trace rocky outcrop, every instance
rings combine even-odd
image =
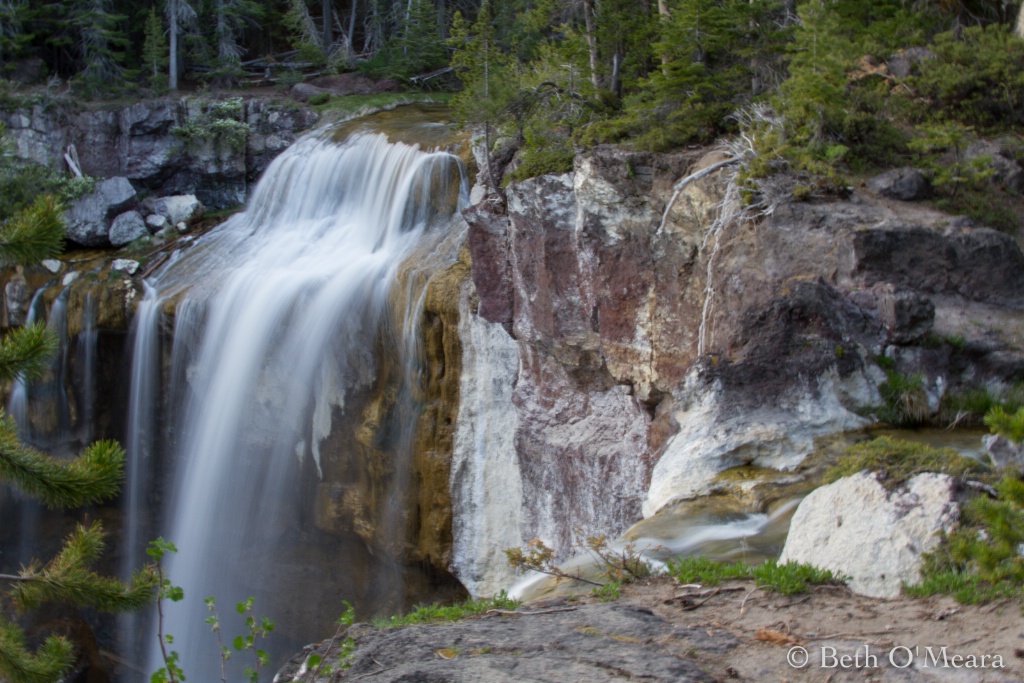
[[[114,177],[99,182],[91,193],[73,202],[65,214],[68,239],[83,246],[103,246],[109,244],[110,222],[116,215],[134,205],[136,198],[136,192],[128,179],[123,177]]]
[[[887,171],[872,178],[868,182],[868,187],[875,193],[898,200],[909,201],[925,198],[931,193],[931,185],[920,170],[912,168],[900,168]]]
[[[160,195],[195,194],[208,207],[219,209],[243,203],[250,186],[274,157],[317,121],[316,114],[305,108],[258,98],[240,101],[228,117],[244,128],[244,143],[238,146],[221,142],[214,133],[200,140],[182,133],[204,134],[203,126],[210,126],[209,109],[218,105],[217,101],[200,98],[171,99],[167,98],[136,103],[122,109],[76,110],[67,105],[45,106],[41,104],[4,114],[2,118],[8,127],[18,156],[55,168],[64,168],[63,154],[70,144],[75,146],[83,173],[100,178],[126,177],[137,189]]]
[[[673,629],[671,624],[645,607],[626,605],[589,605],[554,610],[530,621],[530,609],[517,616],[465,621],[446,625],[415,626],[381,632],[364,623],[351,626],[346,633],[357,649],[354,658],[342,664],[339,660],[338,649],[325,642],[298,655],[273,678],[278,683],[329,681],[328,664],[333,672],[343,665],[348,677],[371,676],[380,681],[486,681],[494,683],[637,680],[679,683],[715,680],[678,652],[697,649],[722,653],[737,647],[738,641],[728,633],[706,629]],[[326,662],[322,668],[315,665],[314,655]],[[672,644],[663,642],[668,635]]]
[[[124,177],[116,177],[99,182],[91,193],[75,201],[65,213],[68,239],[82,246],[91,247],[115,246],[122,247],[151,234],[156,234],[172,225],[180,232],[184,232],[203,216],[205,209],[194,195],[148,198],[141,203],[138,210],[124,210],[136,206],[136,193],[130,182]]]
[[[589,533],[619,534],[634,519],[705,492],[724,469],[748,465],[792,470],[812,451],[817,438],[866,425],[861,413],[881,401],[877,388],[887,378],[873,359],[883,354],[894,359],[898,373],[921,373],[934,410],[945,391],[1024,376],[1024,257],[1011,237],[926,209],[858,193],[845,200],[786,203],[756,218],[728,193],[729,167],[687,184],[667,210],[676,180],[722,160],[721,154],[658,156],[601,147],[576,160],[574,172],[509,184],[505,213],[481,191],[467,212],[473,283],[461,329],[483,347],[464,344],[464,374],[461,396],[492,396],[460,411],[454,457],[452,499],[479,511],[499,478],[509,489],[497,506],[508,525],[454,519],[453,571],[474,591],[487,591],[510,578],[492,549],[539,537],[563,558]],[[475,359],[486,353],[502,359],[487,371]],[[985,326],[969,322],[981,306],[988,316]]]
[[[887,491],[873,472],[861,472],[815,490],[802,501],[794,516],[780,562],[801,562],[827,569],[848,578],[847,583],[854,592],[871,597],[890,598],[900,595],[903,584],[919,583],[922,554],[934,548],[939,542],[938,532],[951,532],[959,520],[959,507],[954,499],[955,481],[948,475],[927,473],[917,475],[896,491]]]

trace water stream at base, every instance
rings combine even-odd
[[[245,210],[179,253],[149,281],[135,321],[127,505],[132,506],[154,451],[164,449],[175,470],[161,533],[179,549],[166,565],[171,582],[184,588],[186,600],[165,607],[164,631],[173,634],[188,680],[216,680],[220,677],[216,638],[205,624],[204,598],[215,596],[226,640],[245,630],[233,610],[236,603],[255,596],[255,612],[273,617],[279,626],[267,644],[272,654],[291,654],[298,645],[326,634],[352,593],[371,590],[353,567],[367,563],[378,603],[391,604],[402,595],[402,572],[387,552],[367,547],[359,538],[329,538],[316,528],[313,493],[327,463],[320,447],[357,396],[376,390],[379,351],[396,356],[406,371],[397,385],[393,425],[382,424],[392,462],[374,465],[391,472],[377,508],[382,531],[401,542],[400,516],[387,512],[402,497],[413,426],[419,357],[417,326],[424,278],[406,274],[407,292],[392,291],[402,264],[414,259],[421,274],[454,260],[459,207],[467,195],[464,174],[456,157],[390,141],[383,135],[357,132],[339,143],[326,133],[302,138],[271,164]],[[160,387],[160,335],[173,299],[173,331],[169,371]],[[149,634],[147,672],[163,666],[154,634]],[[164,404],[162,429],[146,406]],[[128,530],[129,546],[140,543]]]

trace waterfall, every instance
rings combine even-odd
[[[78,401],[78,440],[83,444],[90,444],[93,440],[93,434],[95,426],[95,405],[97,398],[97,361],[98,331],[96,327],[97,307],[96,299],[91,292],[86,294],[84,302],[82,330],[79,336],[76,351],[76,366],[81,382],[81,394]]]
[[[160,404],[160,310],[155,290],[144,282],[144,296],[133,319],[130,335],[132,346],[132,362],[128,408],[128,431],[124,446],[126,450],[125,479],[122,498],[122,517],[120,575],[127,580],[146,560],[145,545],[150,539],[143,534],[150,526],[150,507],[148,503],[154,453],[158,443],[157,409]],[[136,611],[118,616],[119,649],[124,654],[131,654],[133,662],[137,653],[146,651],[144,622],[145,616]]]
[[[367,591],[367,573],[385,602],[401,597],[401,514],[388,513],[402,498],[408,478],[406,461],[415,423],[419,357],[417,328],[426,272],[454,258],[459,207],[467,194],[464,174],[455,156],[389,141],[381,134],[355,133],[341,143],[322,133],[302,138],[270,165],[246,209],[173,257],[150,281],[135,326],[129,471],[154,430],[143,404],[161,393],[156,387],[161,313],[173,299],[173,344],[167,381],[163,444],[174,470],[161,534],[179,548],[166,567],[172,583],[184,587],[185,601],[166,606],[164,631],[173,634],[189,680],[215,680],[220,676],[216,640],[205,625],[204,597],[216,597],[226,641],[244,630],[239,621],[229,620],[235,604],[253,595],[256,611],[278,621],[266,649],[283,653],[328,632],[332,620],[343,612],[342,600],[360,598],[346,591]],[[395,391],[396,400],[373,445],[389,455],[390,462],[351,463],[361,448],[352,434],[334,439],[330,455],[321,446],[368,396],[379,390],[380,354],[394,356],[405,369]],[[394,538],[394,556],[352,531],[345,538],[320,531],[315,523],[324,506],[348,515],[359,500],[353,489],[337,483],[323,498],[320,483],[327,472],[384,472],[385,490],[370,489],[367,502],[381,518],[378,533]],[[153,635],[147,671],[163,665]]]

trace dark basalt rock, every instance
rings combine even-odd
[[[931,184],[919,170],[911,168],[901,168],[887,171],[870,179],[867,184],[871,190],[883,196],[904,201],[911,201],[926,198],[931,192]]]

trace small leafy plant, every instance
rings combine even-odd
[[[648,578],[654,574],[653,566],[644,558],[634,542],[627,543],[621,550],[615,550],[609,543],[606,535],[593,535],[585,538],[581,547],[595,559],[610,583],[627,583]],[[510,565],[519,572],[534,571],[563,579],[577,580],[601,588],[607,584],[584,577],[578,572],[569,572],[561,568],[554,560],[554,551],[539,539],[533,539],[527,543],[526,548],[509,548],[504,551]]]
[[[164,666],[155,672],[151,677],[151,683],[177,683],[185,681],[184,673],[179,664],[179,652],[167,648],[174,643],[173,635],[164,633],[163,600],[178,602],[184,598],[184,592],[181,587],[173,585],[165,575],[161,564],[166,556],[177,552],[176,545],[160,537],[150,543],[146,553],[153,559],[158,581],[157,605],[158,617],[158,637]]]

